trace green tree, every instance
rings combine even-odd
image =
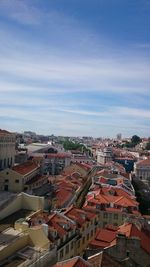
[[[150,140],[146,145],[146,150],[150,150]]]
[[[141,138],[139,136],[135,135],[133,135],[131,139],[131,143],[135,145],[139,144],[141,142]]]

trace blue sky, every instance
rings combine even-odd
[[[31,130],[43,134],[49,134],[79,136],[85,135],[97,137],[101,136],[114,137],[118,132],[128,137],[136,134],[143,136],[150,136],[150,29],[150,0],[48,0],[0,0],[0,128],[15,131]]]

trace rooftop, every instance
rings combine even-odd
[[[146,234],[145,230],[141,229],[140,229],[133,223],[126,223],[122,225],[115,229],[115,228],[108,226],[107,225],[105,229],[100,229],[97,233],[95,238],[90,242],[90,246],[98,247],[103,248],[116,244],[116,238],[118,233],[124,234],[127,238],[136,237],[138,237],[141,241],[141,246],[146,252],[150,254],[150,245],[149,247],[150,241],[150,234],[148,231]]]
[[[0,135],[4,135],[11,134],[11,133],[5,130],[1,129],[0,130]]]
[[[13,167],[12,170],[13,170],[18,173],[22,175],[26,175],[31,172],[39,168],[37,164],[36,164],[31,161],[27,161],[27,162],[21,164]]]
[[[95,217],[97,216],[93,213],[88,211],[82,210],[84,209],[79,209],[75,207],[71,206],[73,207],[68,208],[65,212],[64,215],[65,213],[65,217],[66,216],[73,220],[78,224],[81,226],[86,222],[89,221]]]
[[[143,160],[136,163],[137,166],[149,166],[150,168],[150,158]]]

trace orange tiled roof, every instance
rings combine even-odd
[[[31,227],[35,227],[36,226],[41,225],[41,223],[39,223],[39,219],[42,223],[46,223],[48,225],[49,229],[49,236],[51,235],[51,231],[52,231],[56,230],[58,234],[58,237],[61,238],[68,233],[68,231],[72,230],[76,227],[75,224],[74,224],[65,218],[60,214],[56,213],[49,215],[43,212],[40,212],[42,213],[36,215],[36,214],[30,217],[31,219]],[[67,229],[63,226],[67,225],[68,227],[68,229]],[[52,238],[51,236],[50,239]]]
[[[148,253],[150,254],[150,235],[146,233],[143,229],[140,230],[135,224],[131,223],[127,223],[118,227],[118,229],[112,229],[109,227],[104,229],[100,229],[97,233],[95,239],[94,239],[88,244],[91,246],[99,247],[103,248],[114,244],[116,243],[116,236],[119,232],[120,233],[124,234],[127,238],[134,237],[132,238],[137,237],[139,238],[141,243],[141,247]]]
[[[116,196],[109,194],[105,195],[107,194],[101,194],[101,193],[98,195],[92,196],[92,194],[90,200],[88,197],[88,202],[89,202],[97,204],[106,204],[113,203],[119,206],[124,207],[137,207],[139,203],[136,201],[130,198],[130,196],[126,197],[127,196],[121,196],[123,195]]]
[[[56,200],[57,198],[56,205],[58,207],[63,207],[63,206],[67,201],[71,200],[71,196],[72,198],[74,194],[74,192],[68,188],[64,189],[66,188],[60,188],[60,189],[56,191]]]
[[[89,244],[89,246],[91,246],[103,248],[110,246],[112,243],[113,241],[113,244],[116,238],[117,229],[115,228],[110,227],[110,228],[101,229],[97,232],[96,236]]]
[[[66,209],[65,215],[71,219],[75,221],[81,226],[87,221],[91,221],[89,220],[93,218],[97,216],[93,213],[88,211],[84,211],[83,209],[79,209],[74,207],[72,207],[70,208],[67,210]]]
[[[25,175],[31,172],[36,169],[38,169],[38,165],[32,162],[32,161],[28,161],[24,163],[13,167],[12,170],[17,171],[15,172],[22,174],[20,175]]]
[[[82,162],[83,163],[77,162],[75,162],[75,164],[86,170],[90,170],[92,167],[92,166]]]
[[[125,224],[119,227],[118,232],[120,232],[124,234],[128,237],[139,237],[141,241],[141,246],[146,252],[150,254],[150,235],[148,235],[142,228],[141,230],[139,229],[138,228],[135,224],[129,223],[127,224]]]
[[[124,196],[125,197],[134,199],[135,197],[131,195],[126,191],[122,188],[116,187],[114,188],[113,188],[117,195],[120,196]]]
[[[137,166],[150,166],[150,158],[137,162]]]

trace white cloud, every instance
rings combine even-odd
[[[150,77],[149,75],[150,67],[147,63],[143,62],[132,62],[132,60],[129,60],[128,64],[125,62],[116,62],[116,60],[102,59],[104,60],[96,59],[98,60],[87,59],[81,58],[79,62],[79,60],[64,58],[54,58],[49,57],[47,60],[42,58],[37,58],[36,63],[34,59],[32,55],[21,58],[9,59],[1,58],[0,71],[1,73],[21,79],[34,81],[35,85],[32,86],[32,90],[37,90],[36,85],[38,81],[42,82],[46,82],[50,84],[56,83],[55,89],[52,85],[47,86],[44,90],[49,91],[54,91],[58,92],[62,90],[63,91],[90,91],[88,90],[107,92],[117,92],[121,93],[126,92],[132,93],[134,92],[143,93],[149,94]],[[19,89],[19,85],[17,85],[15,90]]]
[[[62,131],[67,134],[74,133],[86,134],[86,132],[92,134],[95,129],[99,132],[102,127],[109,132],[119,132],[119,128],[129,131],[132,129],[140,129],[143,120],[147,121],[150,117],[150,113],[147,104],[147,109],[141,108],[150,94],[150,64],[147,58],[138,53],[133,55],[132,51],[121,49],[115,44],[110,43],[106,38],[97,37],[93,31],[92,33],[81,25],[73,18],[68,17],[61,13],[52,10],[45,13],[31,4],[31,1],[5,0],[0,0],[0,7],[4,16],[18,23],[5,25],[4,21],[2,22],[3,26],[0,30],[1,41],[0,46],[0,112],[1,118],[9,117],[13,121],[16,128],[18,127],[14,120],[23,120],[21,127],[34,127],[46,132],[50,129],[56,129],[58,134]],[[102,103],[99,95],[112,97],[112,101]],[[124,97],[129,98],[128,103],[122,104]],[[142,43],[141,47],[149,48],[149,44]],[[23,28],[13,26],[24,23]],[[143,128],[148,132],[149,126],[143,125]],[[91,96],[93,91],[94,98],[90,99],[89,95]],[[3,121],[4,125],[9,125],[9,123]],[[139,108],[133,108],[139,104]],[[68,95],[72,95],[69,100]],[[85,107],[87,103],[89,108]]]

